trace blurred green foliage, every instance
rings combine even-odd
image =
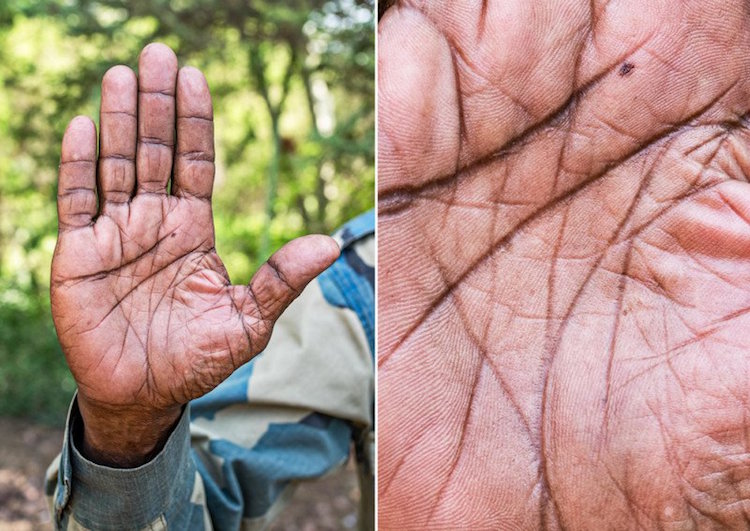
[[[374,205],[374,0],[14,0],[0,3],[0,414],[20,415],[59,424],[75,386],[56,341],[49,310],[49,267],[56,237],[56,175],[61,137],[68,120],[78,113],[98,117],[101,77],[109,66],[122,63],[136,68],[138,52],[146,43],[159,40],[173,47],[182,63],[197,66],[205,72],[214,97],[217,162],[214,206],[218,249],[234,282],[245,283],[268,253],[292,238],[308,232],[330,232],[349,218]]]

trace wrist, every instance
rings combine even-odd
[[[168,409],[155,409],[138,406],[109,406],[87,399],[79,393],[78,402],[82,423],[76,435],[76,444],[80,452],[85,458],[98,464],[115,468],[135,468],[153,459],[162,449],[183,411],[183,407],[178,405]]]

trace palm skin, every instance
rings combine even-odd
[[[747,114],[750,107],[750,15],[743,1],[545,0],[540,2],[472,0],[453,2],[405,1],[385,14],[380,24],[379,171],[379,515],[382,529],[746,529],[750,521],[750,339],[750,200]]]
[[[63,139],[58,196],[60,231],[52,266],[51,293],[53,318],[63,350],[79,388],[78,401],[85,427],[83,450],[102,463],[129,467],[141,463],[159,449],[184,404],[210,391],[235,369],[265,347],[277,317],[311,279],[327,267],[339,255],[335,242],[324,235],[297,239],[278,251],[255,275],[249,286],[233,286],[216,251],[210,199],[214,169],[212,108],[207,84],[200,71],[188,67],[178,70],[175,54],[164,45],[154,44],[144,48],[139,61],[139,77],[123,65],[111,69],[102,81],[101,130],[100,153],[96,154],[96,130],[89,118],[74,118]]]

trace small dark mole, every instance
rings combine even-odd
[[[624,62],[620,67],[618,72],[621,77],[624,76],[628,75],[635,67],[636,66],[631,63],[627,62]]]
[[[173,238],[176,237],[177,234],[176,231],[174,232],[169,236]]]

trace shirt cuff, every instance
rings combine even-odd
[[[165,522],[167,514],[181,506],[189,504],[195,481],[196,469],[190,453],[189,406],[185,407],[180,419],[163,448],[152,460],[136,468],[128,469],[118,469],[97,464],[85,458],[76,447],[73,435],[82,419],[75,398],[69,414],[62,460],[70,462],[71,474],[67,504],[58,511],[63,520],[71,517],[79,524],[87,528],[98,529],[137,529],[153,527]]]

